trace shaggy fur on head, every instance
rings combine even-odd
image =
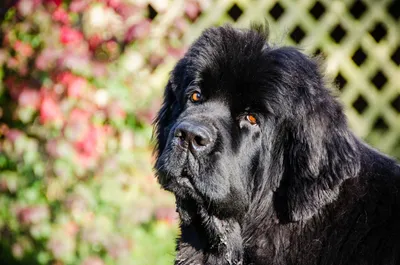
[[[367,146],[349,131],[341,105],[330,93],[319,70],[318,63],[292,47],[277,47],[269,45],[266,30],[260,26],[245,31],[225,26],[207,29],[191,47],[172,72],[165,90],[164,102],[155,122],[157,160],[155,167],[158,179],[163,188],[174,193],[181,222],[181,234],[177,244],[176,264],[271,264],[275,265],[356,264],[400,264],[400,166],[393,160]]]

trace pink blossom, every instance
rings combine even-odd
[[[45,124],[49,122],[56,122],[62,120],[62,115],[58,102],[55,101],[53,97],[49,96],[45,96],[42,100],[40,106],[40,119],[41,123]]]
[[[48,218],[49,216],[49,209],[45,206],[28,206],[17,210],[17,214],[18,218],[21,223],[26,225],[30,224],[34,224],[38,223],[43,220]]]
[[[74,146],[77,153],[78,163],[85,167],[89,167],[94,161],[98,159],[101,154],[102,150],[102,140],[104,140],[105,132],[101,126],[95,126],[91,125],[88,129],[85,135],[79,140],[75,141]]]
[[[83,11],[87,8],[88,4],[88,0],[73,0],[70,5],[69,7],[71,11],[71,12],[75,12],[78,13]]]
[[[19,137],[23,136],[23,135],[22,131],[15,129],[9,129],[6,133],[6,138],[10,140],[11,142],[15,142]]]
[[[36,109],[39,107],[41,99],[41,96],[39,91],[34,89],[27,88],[23,88],[20,94],[19,93],[18,101],[19,105],[23,106],[24,107],[32,107],[30,108]]]
[[[107,0],[107,5],[112,8],[116,8],[121,4],[121,0]]]
[[[55,258],[60,259],[65,256],[68,255],[73,255],[75,248],[75,243],[74,238],[71,237],[61,232],[57,233],[59,234],[51,234],[51,237],[47,244],[47,248],[51,251]]]
[[[20,61],[18,57],[9,57],[7,61],[7,67],[13,69],[17,69],[19,66],[21,62]]]
[[[46,148],[47,153],[51,156],[54,157],[55,157],[59,156],[58,147],[58,141],[54,139],[47,141]]]
[[[149,19],[145,19],[134,25],[129,28],[126,34],[125,39],[126,42],[130,42],[138,39],[142,39],[148,36],[151,27],[151,23]]]
[[[31,45],[23,42],[19,40],[17,40],[14,45],[14,50],[18,52],[18,53],[24,57],[30,57],[33,53],[33,49]]]
[[[58,66],[61,68],[66,68],[73,69],[76,71],[80,71],[83,69],[87,69],[85,68],[90,67],[90,64],[89,59],[90,59],[89,55],[86,51],[82,52],[77,52],[73,46],[69,45],[68,45],[70,49],[66,49],[64,50],[62,55],[57,62]]]
[[[107,67],[107,63],[99,62],[100,61],[95,61],[92,63],[92,67],[93,75],[96,77],[102,77],[106,75],[107,75],[108,71]]]
[[[171,46],[167,48],[167,50],[168,54],[176,58],[180,58],[184,55],[185,51],[185,49],[181,49],[172,47]]]
[[[42,51],[36,59],[35,63],[37,68],[42,71],[47,70],[53,66],[56,60],[60,57],[62,51],[48,48]]]
[[[111,119],[123,119],[126,117],[126,113],[123,108],[122,108],[118,102],[114,102],[110,104],[107,111],[108,114]]]
[[[95,256],[91,256],[91,257],[86,258],[82,263],[81,265],[103,265],[105,264],[100,258]]]
[[[34,10],[37,5],[41,3],[39,2],[42,0],[19,0],[17,4],[17,9],[19,13],[23,16],[27,16],[31,14]]]
[[[193,21],[199,16],[201,10],[199,4],[195,1],[186,1],[185,4],[185,12],[189,18]]]
[[[77,77],[70,82],[67,88],[67,92],[69,97],[73,97],[77,98],[81,96],[84,89],[87,85],[87,80],[81,77]]]
[[[74,123],[74,122],[82,124],[86,124],[89,123],[89,120],[92,114],[89,111],[77,108],[76,108],[72,110],[69,116],[69,120]]]
[[[60,6],[53,12],[52,16],[53,20],[67,25],[70,24],[70,19],[68,14],[65,9]]]
[[[85,157],[93,157],[97,155],[97,148],[96,148],[99,135],[99,133],[98,128],[92,126],[81,140],[76,141],[75,146],[75,147],[79,154]]]
[[[83,34],[79,31],[70,27],[66,26],[62,26],[60,30],[60,42],[66,45],[73,45],[79,43],[83,38]]]
[[[67,87],[67,93],[69,97],[73,97],[77,98],[81,96],[83,91],[87,85],[87,80],[81,77],[76,76],[70,72],[63,72],[56,77],[57,81]]]
[[[69,222],[64,225],[64,230],[67,234],[71,236],[75,236],[77,234],[79,230],[79,226],[74,222],[71,221]]]
[[[76,141],[81,141],[87,134],[90,127],[90,119],[92,115],[92,113],[86,110],[78,108],[75,108],[69,113],[67,125],[65,128],[64,133],[68,140],[73,142],[74,143],[78,142]]]
[[[179,17],[174,20],[174,27],[180,31],[181,32],[185,32],[187,29],[189,25],[188,24],[187,20],[182,17]]]
[[[134,4],[121,2],[120,4],[115,7],[114,8],[115,11],[125,20],[129,18],[133,14],[137,13],[142,7],[138,6],[141,5],[138,0],[137,3]]]

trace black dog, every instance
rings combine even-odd
[[[155,122],[158,155],[155,167],[159,181],[164,189],[174,192],[181,221],[181,235],[178,241],[176,264],[336,264],[400,264],[400,166],[390,158],[370,148],[349,131],[341,105],[330,93],[319,70],[319,64],[292,47],[274,47],[267,43],[267,30],[260,25],[248,30],[239,30],[226,26],[206,30],[177,64],[166,87],[164,103]]]

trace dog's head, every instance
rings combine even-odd
[[[156,120],[157,160],[155,167],[161,185],[175,194],[178,204],[187,202],[196,204],[192,211],[197,211],[196,207],[202,207],[219,218],[242,218],[250,206],[256,193],[275,192],[276,203],[281,209],[281,216],[291,221],[309,217],[317,210],[335,197],[338,184],[357,170],[355,149],[352,136],[348,131],[342,109],[326,88],[316,62],[294,48],[286,47],[273,47],[267,44],[267,32],[261,27],[250,30],[239,30],[226,26],[206,30],[178,63],[173,71],[166,87],[163,105]],[[191,221],[188,211],[181,212],[182,221]]]

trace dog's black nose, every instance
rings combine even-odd
[[[174,136],[179,139],[179,144],[184,147],[189,147],[192,153],[200,154],[210,149],[213,141],[212,132],[203,125],[193,123],[185,122],[181,122],[176,128],[174,132]]]

